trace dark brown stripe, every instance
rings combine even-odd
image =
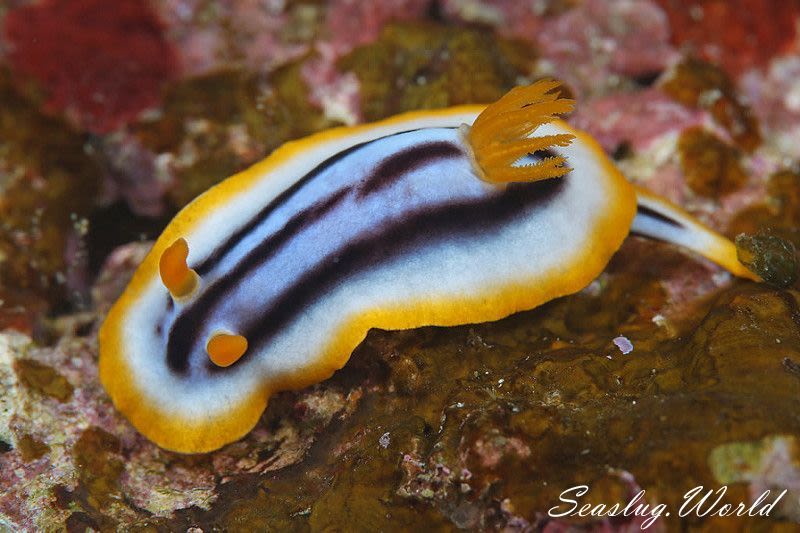
[[[415,129],[389,135],[355,145],[332,156],[319,164],[261,209],[251,220],[235,231],[206,258],[193,268],[201,277],[212,269],[248,234],[252,232],[270,216],[274,211],[301,191],[305,186],[309,185],[326,170],[344,158],[375,142],[398,135],[419,131]],[[455,128],[442,128],[446,130]]]
[[[421,167],[442,159],[451,158],[463,155],[463,151],[457,146],[451,142],[445,141],[437,141],[409,147],[383,160],[357,190],[357,198],[362,199],[371,194],[389,187],[398,181],[406,174]]]
[[[468,235],[495,227],[526,206],[549,201],[564,179],[509,186],[503,195],[488,199],[421,212],[402,223],[379,229],[364,243],[358,241],[345,247],[336,261],[321,259],[321,266],[303,276],[297,285],[290,288],[264,316],[270,316],[267,326],[263,317],[253,323],[259,326],[246,328],[250,335],[264,343],[301,310],[303,302],[325,290],[320,279],[331,285],[364,268],[397,255],[405,242],[416,238],[423,245],[425,240],[449,238],[453,232]],[[185,372],[188,367],[188,356],[195,345],[197,330],[203,326],[219,301],[254,270],[272,257],[278,249],[335,207],[353,189],[343,188],[327,198],[293,216],[280,230],[249,250],[245,258],[201,293],[195,301],[176,318],[169,332],[167,344],[167,364],[174,372]],[[463,153],[454,143],[443,141],[413,147],[385,160],[359,190],[359,196],[380,190],[416,167],[442,157],[451,157]],[[209,270],[245,236],[270,216],[279,205],[288,200],[328,167],[376,139],[353,147],[328,159],[267,205],[249,222],[237,231],[196,268],[201,275]],[[252,341],[249,353],[257,350]],[[317,271],[326,265],[329,270]],[[549,156],[538,151],[537,156]],[[279,319],[272,322],[271,314]]]
[[[375,140],[355,145],[325,160],[266,205],[249,221],[229,236],[227,240],[222,243],[207,257],[194,268],[201,277],[212,269],[218,263],[248,234],[254,231],[256,227],[263,223],[276,209],[296,195],[303,187],[307,185],[331,166],[340,160],[375,141]]]
[[[525,210],[544,207],[557,196],[566,180],[554,179],[529,184],[508,186],[503,194],[491,198],[424,210],[409,217],[403,222],[386,226],[377,232],[347,245],[336,256],[336,261],[323,261],[315,268],[299,278],[271,307],[249,321],[243,329],[245,336],[252,347],[248,353],[258,353],[281,330],[320,296],[330,292],[336,286],[361,272],[390,262],[397,257],[446,240],[466,238],[470,239],[478,235],[485,236],[497,231]]]
[[[670,218],[652,209],[640,204],[637,207],[637,213],[653,218],[659,221],[674,227],[680,228],[684,227],[680,222]]]
[[[205,290],[201,292],[193,303],[177,317],[171,329],[167,345],[167,362],[170,368],[176,371],[185,371],[187,362],[184,354],[188,354],[191,348],[193,333],[207,318],[217,301],[263,262],[269,260],[283,245],[334,208],[351,190],[349,188],[338,191],[324,200],[307,208],[296,215],[280,230],[248,252],[247,256],[233,267],[226,275],[219,278]]]
[[[212,309],[217,295],[227,292],[261,263],[269,258],[282,246],[314,222],[332,210],[352,189],[348,187],[339,190],[324,200],[296,214],[278,231],[261,242],[227,273],[216,281],[198,296],[191,306],[177,317],[170,332],[167,348],[167,363],[174,371],[185,371],[187,362],[176,354],[189,353],[191,332],[207,319],[208,314],[205,310]],[[234,233],[205,260],[195,268],[201,278],[228,253],[236,244],[274,212],[283,203],[290,199],[322,172],[348,154],[375,141],[370,141],[341,152],[321,164],[259,212],[256,217]],[[453,143],[443,142],[430,144],[450,145],[451,149],[461,153]],[[409,156],[413,155],[415,147],[405,151]],[[430,155],[445,151],[440,146]],[[373,178],[381,178],[373,173]]]
[[[467,239],[496,231],[504,224],[508,223],[523,210],[543,206],[552,201],[561,190],[565,180],[558,179],[526,184],[515,184],[507,187],[502,194],[489,198],[423,210],[408,217],[403,221],[379,228],[368,236],[347,244],[333,257],[322,258],[316,267],[302,276],[269,307],[245,322],[242,332],[248,339],[250,347],[244,359],[250,354],[259,352],[270,339],[295,318],[320,295],[328,293],[338,284],[364,270],[370,269],[424,246],[450,239]],[[215,302],[223,298],[230,288],[230,281],[209,287],[206,293],[177,319],[170,333],[167,348],[167,361],[172,371],[185,372],[188,366],[188,355],[199,340],[195,335],[211,314]],[[270,259],[269,249],[261,249],[250,255],[243,271],[248,271]],[[243,272],[233,272],[225,278],[238,281]],[[225,371],[210,364],[208,370]]]

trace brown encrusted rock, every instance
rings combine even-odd
[[[798,430],[792,402],[799,382],[783,361],[800,358],[800,327],[796,321],[799,295],[744,283],[727,290],[715,303],[692,312],[678,334],[663,335],[659,323],[633,320],[638,311],[624,307],[596,329],[575,331],[564,323],[565,312],[576,313],[581,306],[602,313],[633,297],[608,293],[625,278],[621,271],[595,292],[593,303],[564,299],[496,323],[469,327],[372,334],[343,371],[319,388],[362,386],[369,391],[358,409],[347,414],[328,434],[325,445],[311,450],[299,469],[271,474],[257,483],[264,489],[206,514],[192,514],[195,524],[228,524],[239,517],[254,527],[269,524],[317,529],[343,527],[352,516],[376,529],[412,527],[421,523],[472,528],[536,527],[565,487],[589,482],[594,502],[623,501],[637,484],[648,491],[648,501],[665,503],[677,509],[685,492],[697,484],[713,485],[716,480],[705,459],[719,444],[765,432]],[[622,356],[610,341],[614,331],[624,331],[633,340],[634,352]],[[401,372],[402,395],[391,391],[400,382],[380,369],[386,365]],[[413,360],[413,384],[409,389],[407,356]],[[675,518],[661,517],[662,527],[676,527]],[[747,494],[734,488],[732,497],[747,500]]]
[[[788,170],[780,170],[769,177],[766,188],[767,196],[737,213],[728,228],[728,235],[733,237],[741,233],[754,234],[773,234],[793,243],[796,248],[800,248],[800,173]]]
[[[178,512],[169,527],[228,525],[339,528],[354,516],[375,529],[411,527],[419,523],[472,528],[535,527],[566,486],[589,482],[595,502],[622,500],[638,485],[648,491],[648,500],[678,506],[685,491],[698,484],[713,485],[716,474],[710,471],[705,460],[719,444],[768,432],[797,430],[793,406],[798,380],[785,361],[800,361],[799,295],[744,282],[725,291],[716,301],[697,308],[666,332],[661,321],[640,318],[643,309],[623,302],[640,302],[640,296],[626,291],[632,273],[624,263],[616,265],[605,281],[590,291],[496,323],[456,328],[425,328],[409,332],[372,333],[343,371],[310,391],[300,402],[289,401],[294,395],[279,395],[249,438],[212,455],[216,470],[262,472],[262,478],[230,476],[208,512],[197,509]],[[323,441],[313,448],[302,447],[288,464],[268,452],[261,463],[245,451],[253,438],[265,444],[295,439],[296,421],[309,420],[312,405],[340,406],[344,394],[361,398],[331,418],[330,407],[310,419],[328,424]],[[619,331],[631,339],[634,351],[623,356],[610,340]],[[578,316],[606,316],[592,328],[581,327]],[[663,306],[663,296],[654,295],[647,307]],[[674,518],[661,517],[659,522],[674,527]],[[733,497],[748,498],[734,488]],[[281,468],[298,461],[297,468]]]
[[[72,385],[52,367],[32,359],[20,358],[14,362],[14,369],[20,381],[24,386],[37,391],[41,394],[54,398],[61,402],[66,402],[71,398],[73,391]]]
[[[307,89],[300,76],[298,63],[281,69],[267,77],[243,70],[230,69],[183,81],[170,86],[165,97],[163,113],[139,124],[134,131],[140,151],[158,154],[157,160],[168,179],[165,185],[166,199],[174,212],[211,186],[256,162],[286,141],[303,136],[331,125],[307,100]],[[147,209],[148,190],[138,193],[140,211]],[[125,160],[116,173],[125,173]],[[162,202],[164,198],[150,198],[149,202]],[[131,158],[126,164],[135,164],[138,158]],[[127,169],[127,174],[133,174],[136,169]]]
[[[409,110],[438,108],[467,103],[487,103],[495,100],[516,84],[519,77],[530,72],[535,56],[531,48],[519,42],[499,40],[479,31],[431,24],[388,24],[376,42],[358,48],[340,60],[337,66],[344,71],[354,71],[360,83],[362,116],[368,122]]]
[[[7,290],[14,292],[29,291],[33,300],[43,299],[51,304],[73,298],[69,291],[83,288],[79,281],[85,268],[80,248],[80,239],[86,232],[85,217],[93,205],[99,186],[99,168],[84,150],[84,136],[74,131],[62,120],[47,117],[31,102],[22,97],[13,87],[6,71],[0,68],[0,136],[4,145],[0,156],[0,282],[0,295]]]
[[[758,147],[761,142],[761,136],[759,126],[751,109],[741,101],[734,84],[722,69],[712,64],[688,57],[674,67],[661,83],[661,88],[674,99],[687,106],[708,110],[716,121],[725,128],[731,137],[739,147],[748,152]]]
[[[351,393],[346,397],[334,388],[309,389],[300,394],[275,397],[276,409],[246,438],[210,455],[186,456],[163,451],[137,433],[114,408],[97,380],[97,345],[93,339],[63,333],[55,347],[39,347],[21,333],[0,333],[0,461],[0,523],[18,530],[41,530],[59,526],[87,525],[101,529],[127,528],[137,523],[156,525],[182,509],[209,510],[224,484],[294,465],[303,459],[322,428],[329,426],[344,409],[353,409],[360,395]]]
[[[696,194],[711,198],[718,198],[741,188],[748,179],[740,162],[741,155],[738,149],[724,142],[713,134],[700,127],[695,127],[683,131],[679,138],[677,146],[687,186]]]
[[[798,258],[796,249],[791,242],[774,235],[753,235],[739,234],[735,240],[738,260],[761,277],[766,282],[780,288],[785,288],[796,282],[798,278]]]

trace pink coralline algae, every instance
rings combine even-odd
[[[574,3],[558,10],[554,7],[557,2],[516,2],[508,0],[494,0],[479,3],[466,0],[450,0],[444,3],[445,14],[454,19],[491,24],[502,35],[530,41],[538,45],[543,59],[542,70],[563,79],[580,96],[603,93],[618,77],[647,78],[662,71],[679,56],[669,41],[670,30],[667,17],[657,4],[649,0],[633,1],[588,0]]]
[[[571,117],[571,122],[595,137],[606,151],[614,155],[620,168],[627,178],[676,203],[713,227],[724,229],[737,212],[763,197],[766,178],[783,164],[774,149],[750,152],[738,148],[737,140],[752,150],[760,145],[758,134],[748,134],[743,123],[755,129],[748,106],[740,103],[731,83],[719,68],[695,61],[669,69],[657,79],[654,87],[635,91],[621,91],[585,100]],[[779,142],[781,151],[791,154],[797,150],[791,147],[799,132],[791,121],[780,122],[774,115],[790,113],[795,98],[791,96],[795,84],[789,73],[798,71],[793,60],[788,58],[781,62],[775,61],[768,77],[745,76],[748,98],[760,119],[786,129],[769,139]],[[677,99],[672,93],[676,86],[690,95]],[[703,190],[704,180],[697,177],[710,176],[707,192]],[[688,143],[692,138],[706,139],[712,142]],[[697,286],[697,279],[687,278],[685,284]],[[725,155],[730,155],[730,165],[725,165]],[[685,73],[700,72],[693,79]],[[695,148],[687,153],[686,146]]]
[[[727,145],[733,142],[729,133],[708,110],[687,106],[674,100],[660,86],[638,91],[613,94],[589,100],[577,110],[571,118],[572,123],[593,135],[608,153],[615,153],[619,159],[618,164],[628,178],[679,204],[715,227],[725,227],[732,215],[764,194],[763,185],[767,175],[775,169],[775,163],[759,155],[743,158],[741,162],[750,178],[738,187],[708,199],[693,192],[678,153],[678,141],[685,131],[701,131]],[[687,283],[696,284],[696,280],[689,279]]]
[[[636,1],[610,2],[606,0],[588,0],[579,7],[547,21],[535,38],[544,56],[553,63],[555,74],[571,84],[579,93],[590,94],[597,91],[598,79],[612,84],[614,76],[647,77],[664,70],[672,61],[677,60],[677,53],[668,43],[669,31],[668,22],[662,11],[650,1]]]
[[[800,156],[800,42],[794,52],[773,60],[764,73],[753,69],[741,77],[739,84],[748,101],[752,102],[753,110],[765,130],[771,134],[768,138],[780,151],[795,159]]]
[[[41,3],[24,6],[10,11],[5,18],[4,32],[10,48],[8,60],[19,81],[35,80],[45,94],[47,110],[54,113],[64,112],[81,127],[96,133],[107,133],[134,119],[143,111],[159,104],[162,84],[174,76],[176,65],[174,53],[162,35],[161,24],[144,0],[118,0],[111,10],[104,0],[45,0]]]
[[[800,446],[795,435],[769,435],[758,441],[730,442],[721,445],[712,450],[707,460],[717,482],[725,486],[735,483],[748,483],[749,502],[753,502],[769,490],[771,495],[767,501],[773,501],[783,490],[788,492],[779,500],[775,514],[796,522],[800,520],[800,462]]]
[[[125,132],[114,132],[96,143],[98,150],[103,154],[104,194],[104,203],[110,203],[120,197],[124,198],[132,210],[140,215],[153,217],[163,215],[166,209],[165,197],[168,189],[174,181],[174,174],[170,168],[168,156],[159,156],[147,148],[134,136]]]
[[[153,4],[166,26],[165,35],[175,46],[183,75],[200,76],[235,66],[244,66],[257,72],[268,72],[303,55],[308,49],[310,35],[305,34],[301,26],[306,27],[302,14],[296,16],[302,24],[293,24],[291,9],[283,3],[258,0],[227,0],[210,3],[201,0],[159,0]],[[309,7],[306,16],[315,17],[315,8]]]
[[[358,0],[332,0],[329,4],[325,25],[326,40],[325,45],[331,47],[336,55],[343,55],[359,45],[370,43],[378,37],[382,28],[390,21],[413,20],[421,17],[425,12],[430,4],[430,0],[401,0],[364,3]]]
[[[571,118],[571,122],[578,127],[591,133],[600,143],[606,151],[613,152],[626,143],[633,152],[645,150],[656,140],[669,132],[679,132],[690,127],[710,124],[712,120],[709,114],[700,110],[688,108],[674,101],[659,89],[654,88],[641,91],[620,93],[590,100],[578,108]]]
[[[187,469],[178,461],[165,467],[164,452],[154,448],[116,415],[98,383],[96,366],[92,360],[96,347],[93,339],[68,334],[54,347],[37,347],[26,335],[3,333],[0,337],[0,385],[4,391],[0,404],[0,439],[10,449],[0,455],[0,523],[14,531],[35,531],[51,529],[57,524],[68,522],[72,503],[85,497],[89,508],[102,509],[105,514],[101,529],[107,529],[118,520],[131,521],[135,515],[123,499],[157,516],[170,514],[175,507],[197,506],[206,507],[215,499],[214,476],[206,469]],[[86,329],[92,318],[66,320],[62,325],[67,329]]]
[[[485,1],[469,0],[442,0],[442,10],[446,17],[467,22],[490,25],[494,27],[505,36],[526,39],[534,39],[548,15],[553,14],[548,6],[551,2],[521,2],[517,0],[489,0]]]
[[[391,21],[405,21],[420,18],[430,6],[430,0],[403,0],[366,3],[352,0],[333,0],[328,7],[327,14],[322,31],[322,38],[315,43],[316,56],[304,64],[302,74],[310,89],[309,100],[324,109],[327,117],[349,123],[353,123],[360,119],[358,86],[357,81],[352,73],[341,73],[336,67],[337,60],[358,46],[372,42],[378,37],[382,28]]]

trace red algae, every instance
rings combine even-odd
[[[141,112],[159,103],[162,84],[175,75],[176,63],[174,52],[163,37],[161,24],[144,0],[120,0],[113,3],[113,10],[105,0],[45,0],[40,3],[20,7],[9,12],[5,18],[5,35],[10,45],[9,62],[20,81],[34,80],[45,94],[46,106],[50,112],[65,113],[83,128],[99,133],[110,132],[137,117]]]
[[[796,28],[796,19],[800,14],[800,6],[797,2],[781,0],[691,0],[656,0],[668,15],[672,32],[671,37],[675,44],[692,49],[702,58],[722,65],[728,73],[735,76],[750,68],[763,66],[773,57],[787,51],[795,38]]]

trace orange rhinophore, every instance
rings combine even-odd
[[[531,136],[538,127],[554,120],[557,116],[571,111],[575,102],[570,99],[560,98],[558,92],[551,92],[559,86],[558,82],[551,80],[543,80],[526,87],[517,87],[482,112],[469,129],[466,136],[481,174],[485,180],[495,183],[527,182],[563,176],[572,169],[566,166],[566,158],[555,154],[526,165],[523,158],[537,152],[546,152],[549,147],[567,146],[575,139],[574,135],[565,133],[536,136]]]
[[[188,244],[184,238],[179,238],[162,253],[159,263],[159,269],[161,280],[174,298],[182,298],[187,296],[193,292],[197,285],[198,277],[196,273],[187,265],[188,249]]]
[[[231,365],[237,361],[243,356],[247,349],[248,345],[247,339],[241,335],[222,333],[218,333],[209,340],[206,346],[206,350],[211,361],[216,365],[223,368]]]

